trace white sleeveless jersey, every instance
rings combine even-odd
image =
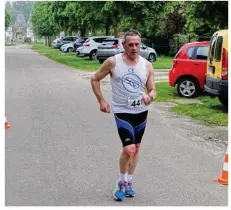
[[[142,97],[145,92],[148,75],[147,62],[144,58],[140,56],[137,64],[133,66],[129,66],[129,65],[125,63],[122,57],[122,53],[115,56],[116,61],[115,63],[115,67],[114,71],[111,76],[112,96],[112,109],[113,113],[140,113],[147,110],[148,108],[144,103]]]

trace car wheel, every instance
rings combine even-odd
[[[225,98],[221,95],[219,95],[218,98],[221,103],[226,106],[228,106],[228,99]]]
[[[152,63],[156,61],[156,58],[154,54],[152,53],[151,53],[148,58],[148,60]]]
[[[92,60],[96,60],[98,58],[96,56],[97,50],[94,50],[90,52],[89,58]]]
[[[99,60],[99,63],[101,64],[106,60]]]
[[[67,50],[67,52],[72,52],[73,50],[73,48],[69,47]]]
[[[185,97],[190,98],[195,97],[199,94],[200,90],[200,88],[199,84],[197,80],[193,78],[184,78],[180,79],[177,83],[177,91],[179,95]]]

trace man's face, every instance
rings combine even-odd
[[[124,40],[123,45],[124,48],[126,53],[130,59],[134,60],[135,59],[139,56],[140,50],[140,43],[141,41],[139,36],[126,36],[126,40]]]

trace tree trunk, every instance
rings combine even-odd
[[[105,26],[105,32],[106,36],[109,36],[110,31],[110,27],[107,23]]]
[[[51,36],[48,36],[48,46],[51,47]]]
[[[88,37],[89,35],[89,29],[87,28],[82,28],[81,31],[81,35],[82,33],[84,37]]]
[[[72,36],[72,30],[70,28],[68,31],[68,35],[71,36]]]
[[[68,31],[65,27],[64,31],[64,35],[65,37],[68,36]]]
[[[118,26],[119,22],[119,15],[117,11],[114,11],[112,17],[113,26],[114,30],[114,36],[117,37],[119,36]]]
[[[45,37],[45,46],[49,45],[48,44],[48,40],[46,35]]]

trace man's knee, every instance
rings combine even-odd
[[[137,155],[139,153],[140,149],[140,144],[135,144],[135,154],[133,155]]]
[[[130,144],[132,145],[125,146],[123,149],[123,153],[127,156],[129,157],[129,158],[134,156],[136,152],[136,145],[134,144]]]

